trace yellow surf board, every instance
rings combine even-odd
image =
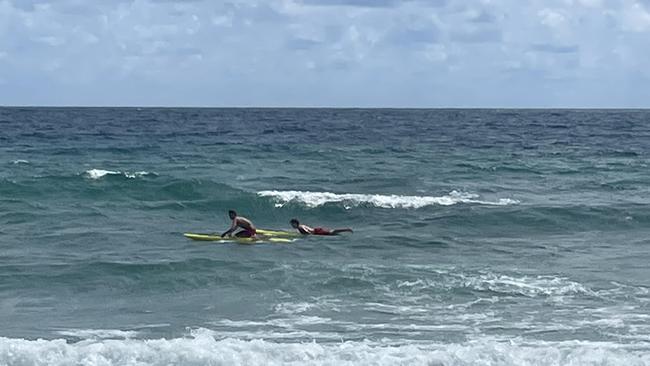
[[[212,233],[183,233],[186,238],[198,241],[215,241],[224,242],[251,243],[264,242],[287,243],[300,236],[300,234],[292,232],[259,229],[257,230],[258,238],[241,238],[232,236],[230,237],[221,237],[220,235]]]
[[[299,233],[292,231],[268,230],[266,229],[257,229],[257,232],[259,235],[271,237],[293,238],[297,238],[301,236]]]

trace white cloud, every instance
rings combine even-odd
[[[521,93],[525,84],[554,89],[559,78],[584,95],[605,96],[610,89],[629,88],[629,79],[639,88],[649,88],[643,78],[630,78],[650,70],[647,40],[650,24],[649,3],[632,0],[552,0],[541,2],[523,2],[516,0],[466,2],[461,0],[407,1],[385,0],[235,0],[229,1],[119,0],[0,0],[0,59],[4,63],[0,73],[7,85],[24,85],[26,80],[46,84],[68,95],[69,100],[93,98],[92,94],[77,95],[79,88],[66,88],[70,79],[79,84],[106,85],[93,104],[144,104],[137,99],[146,94],[149,101],[156,101],[158,89],[167,91],[156,104],[317,105],[488,105],[498,100],[501,106],[535,99]],[[586,80],[608,78],[603,90],[583,89]],[[432,85],[444,85],[447,93],[431,93]],[[109,91],[127,82],[130,92]],[[0,98],[17,98],[1,89]],[[37,103],[24,93],[24,104]],[[502,85],[523,85],[520,90]]]
[[[66,43],[66,40],[61,37],[49,36],[42,36],[40,37],[35,37],[34,41],[46,44],[50,46],[55,47],[60,46]]]
[[[541,23],[549,27],[554,28],[560,27],[564,25],[566,21],[566,17],[560,12],[556,10],[546,8],[538,11],[538,16],[540,17]]]
[[[214,16],[211,20],[213,25],[218,26],[231,27],[233,26],[233,22],[232,15],[230,14],[225,14],[223,15],[218,15]]]
[[[641,3],[634,1],[627,1],[624,10],[622,19],[623,23],[623,29],[630,31],[637,32],[646,32],[650,30],[650,13]]]
[[[442,62],[446,61],[449,57],[445,46],[440,44],[431,45],[427,46],[424,52],[426,58],[431,61],[436,62]]]

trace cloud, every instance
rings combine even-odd
[[[433,26],[428,28],[418,28],[394,29],[389,36],[390,40],[399,45],[436,43],[440,38],[440,31]]]
[[[514,106],[536,102],[545,104],[593,101],[593,105],[626,99],[607,98],[608,92],[626,96],[631,104],[648,102],[638,96],[649,89],[650,57],[646,42],[650,33],[650,0],[549,0],[545,2],[433,0],[235,0],[223,1],[191,0],[0,0],[0,78],[5,83],[0,90],[0,103],[30,104],[84,101],[92,104],[253,105],[321,105],[488,106],[492,103]],[[566,87],[574,90],[581,99],[556,99]],[[531,85],[550,91],[542,97],[526,88]],[[32,90],[58,90],[55,94]]]
[[[294,38],[287,41],[287,47],[294,50],[307,50],[318,46],[322,44],[321,42],[314,40],[302,38],[297,37],[299,38]]]
[[[552,28],[556,28],[560,26],[564,25],[567,19],[563,13],[557,10],[545,8],[539,11],[538,15],[542,24]]]
[[[467,43],[495,43],[501,41],[502,37],[501,30],[497,29],[489,29],[473,28],[475,29],[470,29],[455,31],[451,33],[451,40],[456,42]]]
[[[481,10],[474,14],[470,15],[469,20],[470,22],[475,23],[496,23],[497,19],[495,15],[488,12],[484,10]]]
[[[394,7],[400,5],[400,0],[303,0],[302,3],[306,5],[327,6],[340,6],[363,7],[377,8],[386,7]]]
[[[575,45],[566,45],[544,44],[534,44],[531,48],[536,51],[540,52],[553,53],[563,54],[564,53],[574,53],[579,51],[579,47]]]
[[[650,9],[646,8],[650,6],[650,4],[648,4],[635,2],[625,8],[623,16],[623,29],[628,31],[639,32],[645,32],[650,31]]]
[[[416,4],[422,7],[440,7],[447,4],[449,0],[302,0],[301,4],[316,6],[343,6],[350,7],[373,8],[392,8],[410,4]]]

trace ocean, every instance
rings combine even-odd
[[[369,109],[19,108],[0,108],[0,365],[645,365],[650,362],[650,110]],[[229,227],[228,210],[233,208],[263,229],[288,229],[292,217],[311,226],[351,227],[355,232],[332,237],[303,237],[288,243],[259,243],[252,245],[187,240],[183,232],[221,233]]]

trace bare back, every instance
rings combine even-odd
[[[251,231],[256,231],[256,229],[253,223],[248,219],[244,217],[238,216],[233,221],[233,227],[238,227]]]
[[[298,230],[301,234],[308,235],[312,234],[314,233],[314,229],[306,225],[302,224],[298,226]]]

